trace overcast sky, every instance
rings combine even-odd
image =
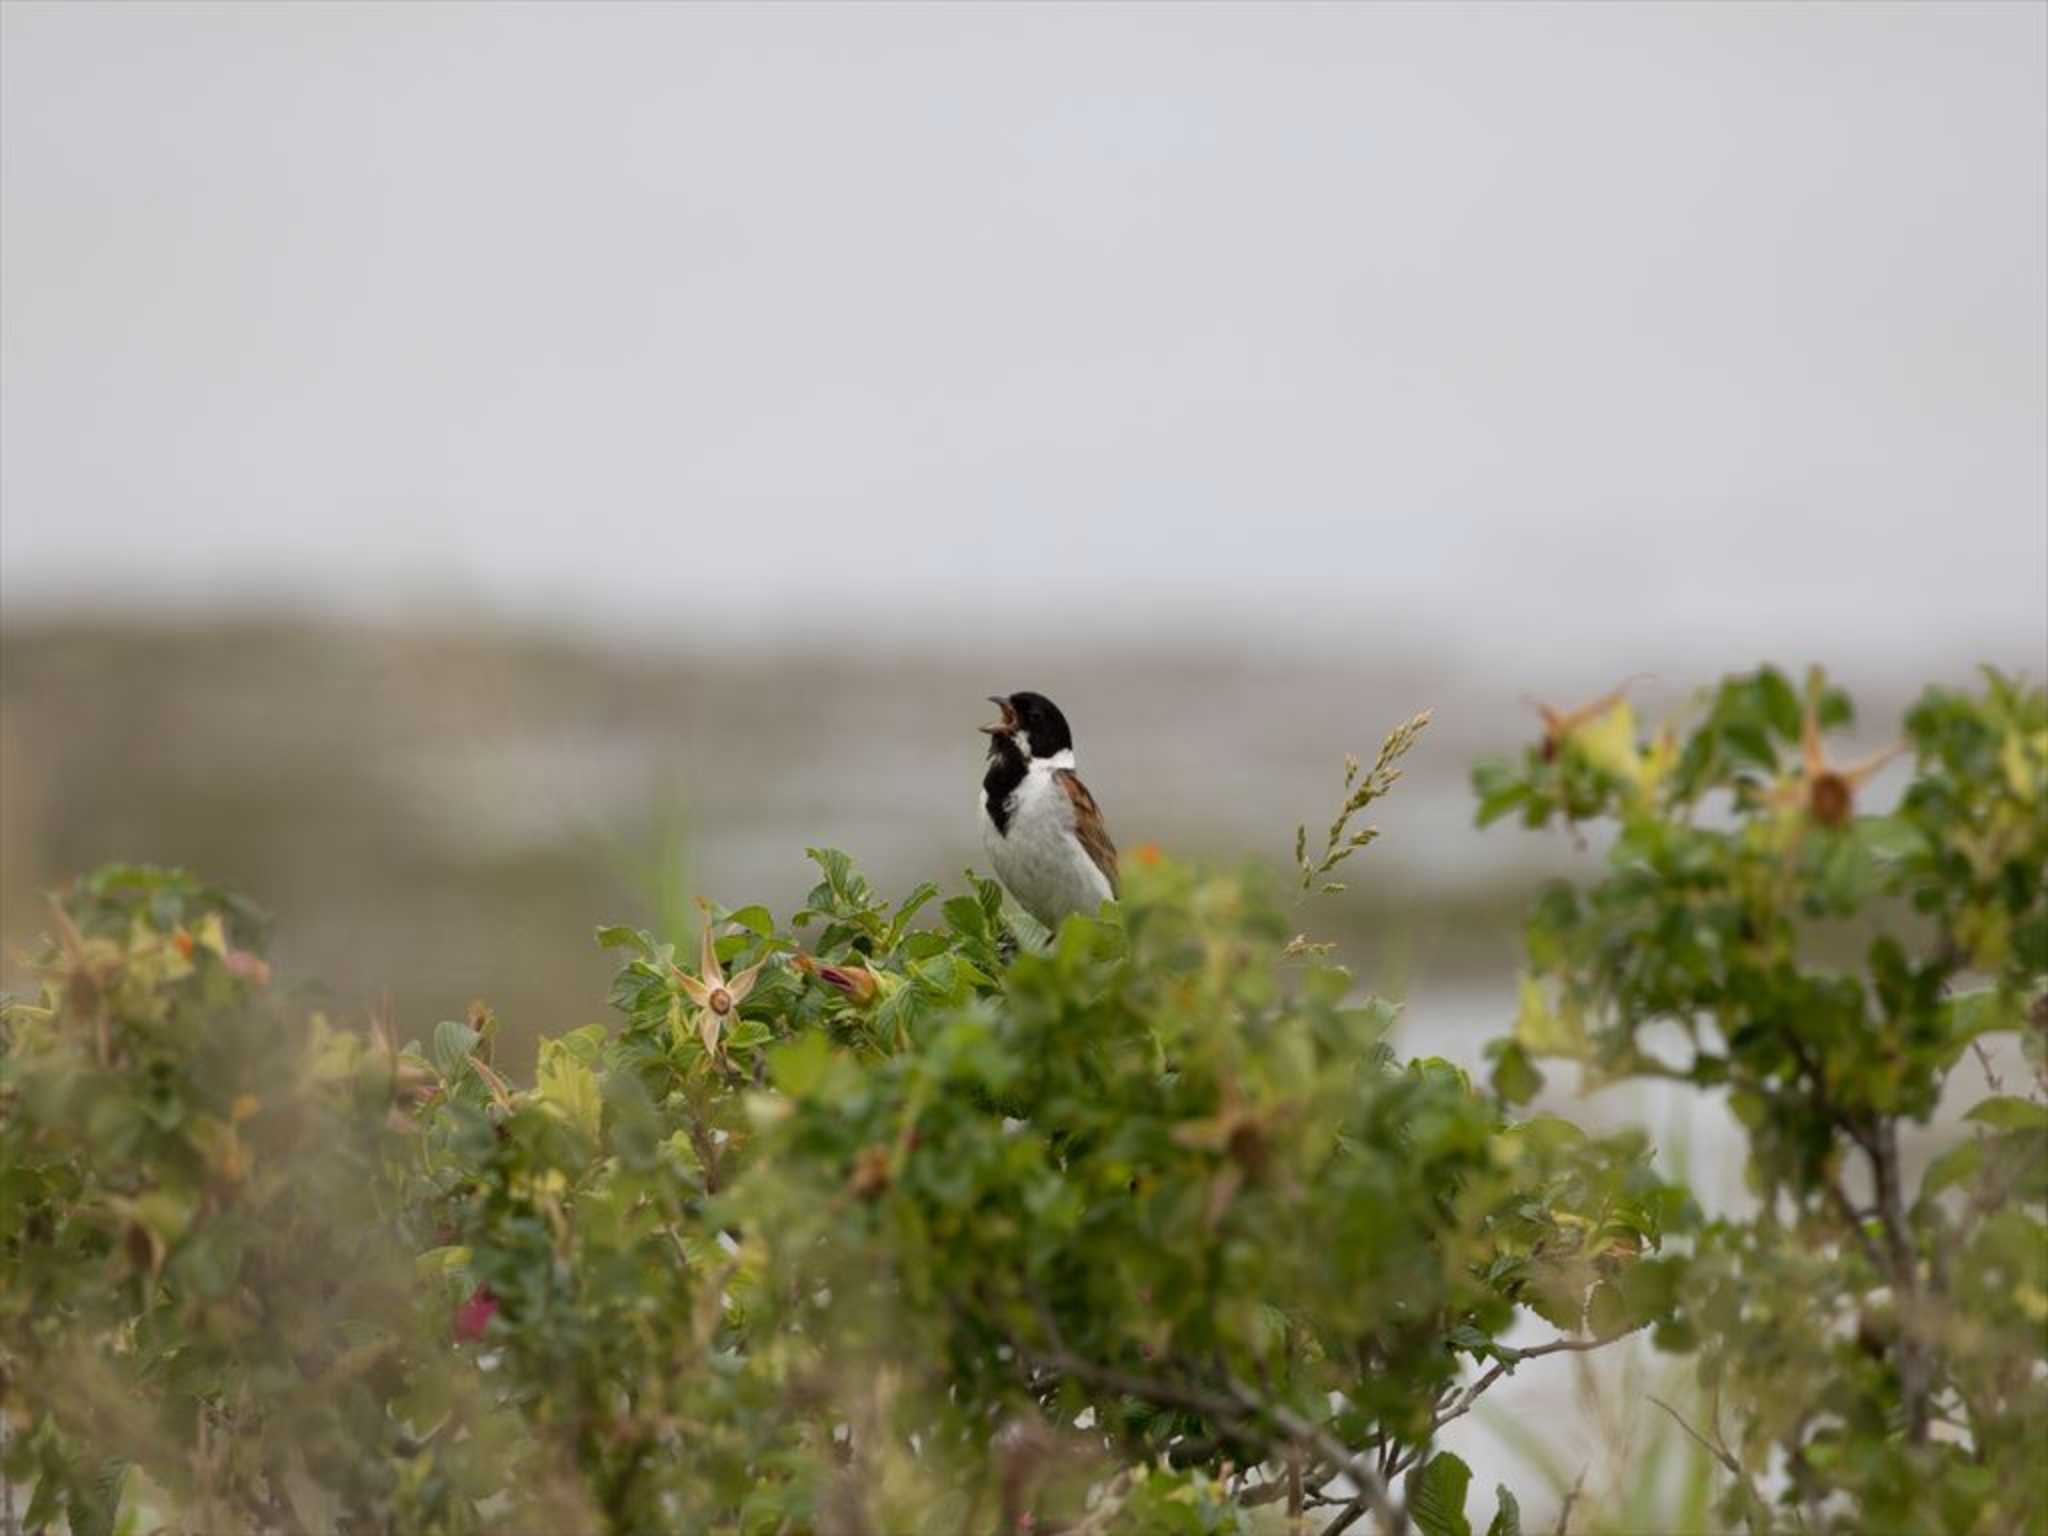
[[[1378,6],[50,5],[0,6],[0,597],[15,616],[86,598],[181,608],[248,599],[377,612],[449,602],[606,628],[911,628],[1205,621],[1213,635],[1412,632],[1459,645],[1659,646],[1979,648],[2040,670],[2048,617],[2048,9],[2040,5]]]

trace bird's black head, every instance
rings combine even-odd
[[[1030,758],[1045,759],[1072,749],[1073,743],[1068,723],[1059,708],[1045,696],[1025,690],[1005,696],[989,696],[1002,710],[1001,721],[981,728],[993,737],[992,751],[999,751],[1006,741]]]

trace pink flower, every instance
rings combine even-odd
[[[262,958],[248,951],[231,948],[225,956],[225,965],[231,973],[257,988],[267,987],[271,979],[271,968]]]
[[[453,1334],[458,1341],[475,1342],[482,1339],[489,1322],[499,1309],[499,1301],[486,1286],[479,1285],[469,1298],[456,1309],[453,1319]]]

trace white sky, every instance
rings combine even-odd
[[[1981,649],[2039,670],[2048,629],[2048,8],[2040,5],[829,7],[13,4],[0,11],[0,591],[16,615],[86,599],[182,609],[234,600],[370,611],[451,601],[600,628],[889,631],[1201,621],[1213,635],[1417,634],[1468,647],[1737,647],[1730,665],[1783,646]]]

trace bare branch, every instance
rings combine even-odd
[[[1562,1352],[1586,1352],[1616,1342],[1640,1330],[1644,1323],[1622,1333],[1584,1338],[1561,1337],[1529,1348],[1515,1351],[1515,1359],[1498,1361],[1466,1388],[1452,1397],[1432,1420],[1431,1435],[1451,1421],[1469,1412],[1477,1399],[1501,1377],[1526,1360]]]
[[[1389,1498],[1387,1487],[1377,1470],[1323,1427],[1298,1415],[1283,1404],[1261,1401],[1242,1384],[1232,1380],[1231,1391],[1246,1408],[1268,1418],[1298,1444],[1313,1449],[1348,1476],[1359,1491],[1357,1499],[1383,1517],[1402,1523]]]
[[[1233,1377],[1224,1392],[1192,1383],[1139,1374],[1099,1364],[1060,1346],[1050,1351],[1032,1351],[1013,1339],[1019,1358],[1144,1401],[1202,1414],[1234,1433],[1249,1439],[1268,1438],[1273,1428],[1293,1447],[1313,1453],[1349,1478],[1357,1489],[1360,1508],[1393,1517],[1386,1486],[1376,1469],[1327,1430],[1284,1405],[1264,1398]],[[1270,1428],[1262,1437],[1261,1424]]]
[[[1863,1219],[1855,1209],[1837,1180],[1830,1180],[1823,1186],[1831,1203],[1863,1251],[1873,1270],[1881,1276],[1887,1273],[1888,1267],[1882,1254],[1865,1228]]]
[[[1896,1120],[1885,1120],[1868,1148],[1876,1185],[1878,1210],[1890,1259],[1889,1280],[1901,1302],[1898,1356],[1901,1390],[1907,1412],[1909,1441],[1923,1445],[1929,1437],[1932,1384],[1935,1366],[1920,1309],[1922,1286],[1904,1206]]]

